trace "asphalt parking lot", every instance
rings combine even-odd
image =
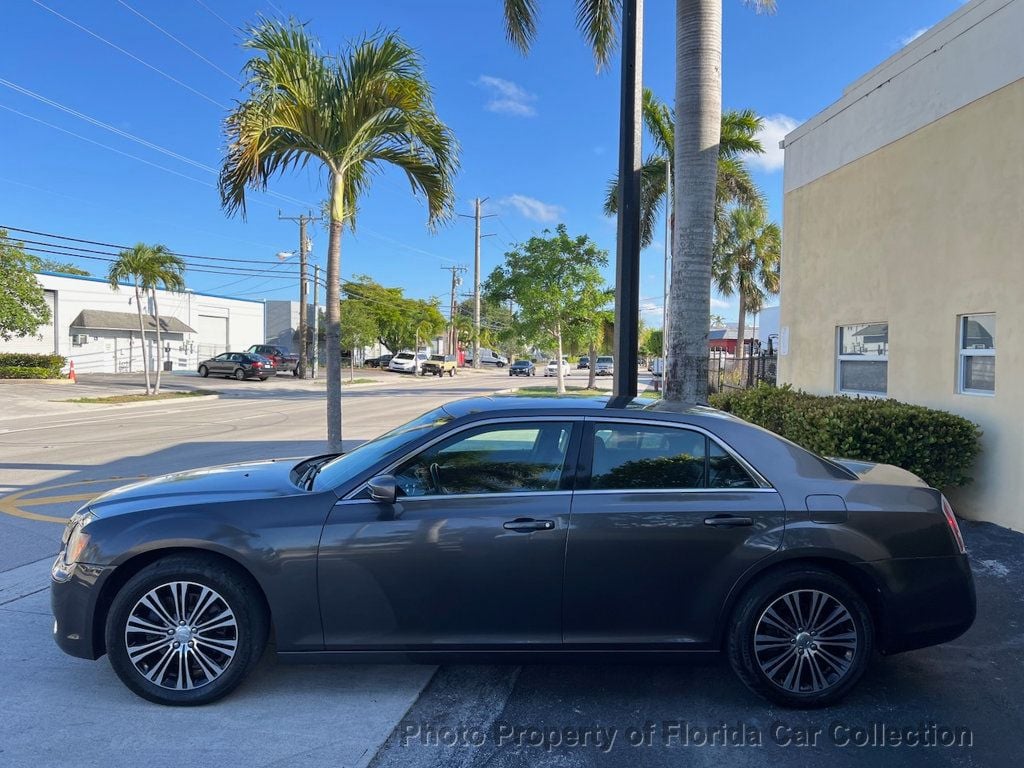
[[[21,388],[22,406],[0,414],[0,682],[6,705],[0,728],[0,766],[96,765],[342,766],[827,765],[864,764],[998,766],[1014,764],[1024,717],[1019,691],[1024,687],[1024,536],[987,524],[964,522],[980,600],[976,625],[951,644],[877,660],[859,687],[840,705],[812,712],[783,711],[751,696],[721,660],[645,665],[584,664],[401,666],[285,666],[268,653],[254,674],[236,693],[215,705],[197,709],[169,709],[140,700],[121,685],[105,661],[91,662],[65,657],[51,641],[46,575],[64,517],[91,494],[126,478],[248,458],[310,454],[322,446],[322,393],[312,382],[208,383],[226,394],[214,401],[160,403],[128,408],[49,403],[66,395],[33,396]],[[346,392],[346,439],[358,442],[449,399],[507,387],[508,376],[490,372],[440,380],[381,375],[380,382]],[[97,380],[80,388],[107,391],[118,385]]]

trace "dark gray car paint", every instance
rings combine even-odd
[[[163,550],[199,550],[229,559],[251,575],[268,599],[279,652],[375,649],[558,649],[621,644],[636,648],[696,650],[718,647],[737,594],[766,568],[798,557],[843,564],[863,574],[867,590],[881,602],[891,596],[901,606],[925,596],[913,616],[927,631],[900,625],[900,615],[881,609],[892,649],[945,640],[962,632],[974,618],[973,586],[941,513],[939,494],[902,470],[862,466],[859,473],[823,460],[757,427],[706,408],[669,409],[616,401],[501,397],[466,400],[446,406],[454,420],[414,440],[403,451],[409,453],[446,432],[493,418],[542,416],[656,419],[704,429],[739,452],[772,486],[764,491],[687,494],[530,494],[530,498],[402,499],[400,515],[373,502],[345,499],[395,457],[333,488],[309,492],[292,483],[290,461],[260,462],[170,475],[109,492],[88,505],[95,516],[86,526],[91,538],[80,572],[54,584],[54,607],[66,621],[56,640],[70,653],[93,658],[102,652],[102,611],[123,575]],[[838,495],[848,508],[846,521],[820,523],[810,518],[808,496]],[[705,529],[702,516],[743,512],[757,519],[751,529]],[[553,530],[524,533],[505,531],[502,523],[522,516],[554,520]],[[933,570],[920,589],[905,582],[930,563]],[[659,536],[646,547],[639,542],[644,531]]]

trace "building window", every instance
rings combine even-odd
[[[888,323],[864,323],[838,327],[837,337],[837,390],[842,393],[876,395],[885,395],[887,390],[888,342]]]
[[[961,315],[958,325],[959,362],[958,369],[958,393],[993,395],[995,388],[995,344],[996,318],[995,314]]]

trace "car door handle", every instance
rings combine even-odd
[[[744,527],[753,525],[753,519],[749,517],[743,517],[726,515],[705,518],[704,524],[709,526],[724,527]]]
[[[538,520],[526,518],[521,518],[511,521],[505,522],[503,527],[508,530],[522,532],[527,532],[541,530],[552,530],[555,525],[553,520]]]

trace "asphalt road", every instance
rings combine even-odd
[[[270,653],[236,693],[214,706],[174,711],[142,701],[123,688],[104,660],[92,663],[65,657],[52,642],[46,588],[48,564],[60,531],[57,523],[88,496],[125,478],[250,458],[307,454],[322,448],[323,401],[319,385],[279,379],[268,383],[201,382],[224,393],[220,400],[159,403],[125,408],[48,403],[71,395],[58,386],[44,396],[0,390],[0,488],[0,685],[5,694],[4,718],[0,720],[0,766],[96,765],[345,766],[564,766],[791,765],[795,766],[904,765],[1002,766],[1016,764],[1024,716],[1019,690],[1024,689],[1024,536],[985,524],[964,523],[979,592],[979,620],[964,637],[944,646],[876,660],[859,688],[841,705],[809,713],[777,709],[746,692],[723,661],[707,660],[669,665],[547,664],[521,666],[281,666]],[[508,376],[494,372],[434,381],[378,374],[383,383],[345,392],[345,438],[359,442],[442,402],[508,386]],[[115,392],[120,384],[96,378],[75,388],[73,394]],[[918,746],[896,745],[886,727],[918,738]],[[175,379],[171,386],[193,387],[199,382]],[[955,746],[928,746],[951,736]]]

